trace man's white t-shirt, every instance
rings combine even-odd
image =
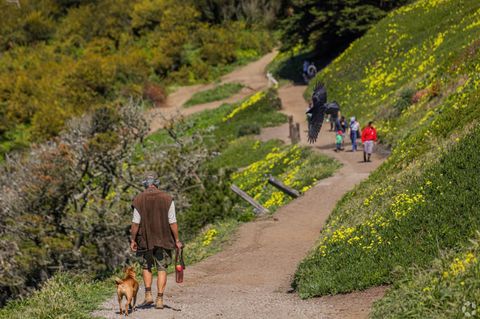
[[[175,207],[173,200],[168,211],[168,216],[169,224],[172,224],[177,222],[176,218]],[[138,211],[134,207],[132,223],[140,224],[141,218],[141,217]]]

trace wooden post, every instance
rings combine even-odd
[[[272,176],[270,176],[268,180],[268,183],[274,186],[291,197],[296,198],[300,197],[301,195],[298,191],[284,184],[279,180],[275,178]]]
[[[296,126],[296,142],[299,143],[301,139],[300,130],[300,125],[297,121]]]
[[[269,213],[269,210],[265,208],[256,201],[246,193],[240,189],[240,188],[233,184],[231,186],[231,190],[241,197],[243,199],[249,203],[250,205],[254,207],[254,212],[258,215],[262,214]]]
[[[298,123],[294,123],[293,116],[289,116],[288,118],[289,126],[289,136],[287,136],[291,139],[291,143],[293,144],[298,144],[296,143],[300,142],[300,124]]]
[[[293,137],[293,116],[288,116],[289,128],[289,136],[288,136],[291,140]]]

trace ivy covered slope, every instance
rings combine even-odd
[[[381,141],[392,146],[392,153],[386,162],[364,182],[349,193],[339,202],[323,231],[317,246],[298,267],[293,284],[303,298],[314,296],[351,291],[391,282],[402,270],[414,265],[427,270],[442,251],[462,249],[480,226],[480,217],[478,213],[479,183],[478,149],[480,92],[478,88],[480,81],[480,2],[473,0],[421,0],[392,12],[362,38],[353,43],[350,48],[319,74],[318,79],[326,83],[330,100],[338,100],[345,114],[357,116],[363,122],[375,119]],[[457,288],[467,290],[472,286],[465,285]],[[437,293],[432,298],[442,298]],[[449,282],[450,277],[441,279]]]

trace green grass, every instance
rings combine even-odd
[[[420,266],[428,266],[434,258],[438,258],[438,249],[452,249],[459,245],[464,245],[480,226],[480,217],[477,213],[477,199],[480,195],[480,189],[471,186],[480,184],[480,178],[477,164],[480,158],[477,146],[480,141],[480,127],[459,140],[444,147],[438,158],[424,157],[425,162],[405,172],[400,176],[388,176],[384,182],[376,181],[374,190],[360,203],[342,202],[333,214],[318,246],[310,256],[302,262],[296,274],[295,282],[302,297],[350,291],[392,282],[392,271],[397,267],[408,267],[414,264]]]
[[[477,206],[478,190],[471,185],[478,185],[478,137],[480,130],[476,124],[480,118],[478,107],[480,103],[479,83],[480,37],[480,2],[471,0],[456,1],[452,0],[434,1],[422,0],[392,12],[318,75],[318,79],[326,84],[330,100],[337,100],[346,116],[356,116],[363,123],[374,118],[382,142],[392,147],[392,153],[386,162],[340,201],[329,219],[316,246],[298,267],[293,284],[303,298],[321,295],[349,292],[396,281],[394,269],[417,265],[421,269],[429,267],[434,259],[442,258],[439,251],[463,248],[480,225]],[[392,300],[388,306],[396,308]]]
[[[239,92],[244,86],[240,83],[226,83],[217,86],[211,89],[195,93],[184,105],[184,107],[190,107],[195,105],[202,104],[225,99],[230,97]]]
[[[43,284],[41,289],[33,293],[30,297],[14,301],[7,304],[4,308],[0,309],[0,318],[11,319],[25,319],[29,318],[42,319],[48,319],[65,318],[78,319],[91,318],[90,313],[97,308],[102,301],[110,294],[114,292],[114,283],[112,279],[101,281],[94,281],[86,275],[67,273],[60,273],[55,276]]]
[[[216,222],[205,227],[202,233],[198,235],[195,239],[186,244],[185,251],[185,261],[186,265],[192,265],[204,259],[221,251],[225,244],[227,244],[232,238],[241,222],[236,219],[228,219]]]
[[[251,106],[239,112],[231,119],[225,120],[225,117],[252,97],[252,95],[237,103],[231,104],[224,104],[214,109],[201,112],[190,116],[173,128],[178,136],[190,136],[194,134],[198,134],[202,135],[205,144],[211,148],[219,147],[224,148],[225,144],[235,139],[244,135],[249,135],[249,132],[259,132],[261,128],[276,126],[287,122],[287,116],[277,111],[281,108],[281,103],[275,90],[268,90],[262,98]],[[171,142],[172,140],[164,130],[159,130],[148,137],[146,141],[147,147],[154,147],[159,143]]]
[[[478,318],[479,314],[478,305],[480,301],[480,265],[479,261],[480,255],[479,236],[478,234],[471,244],[460,252],[451,252],[443,254],[441,258],[434,260],[428,269],[423,269],[416,267],[406,270],[398,270],[400,279],[381,301],[375,303],[371,317],[376,319],[411,318],[439,319],[466,318]]]
[[[270,140],[266,142],[261,142],[250,136],[246,136],[231,141],[226,148],[219,153],[219,154],[206,164],[207,167],[213,169],[237,169],[245,167],[257,161],[262,159],[275,147],[279,147],[283,145],[283,142],[279,140]]]

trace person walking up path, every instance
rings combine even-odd
[[[158,179],[155,173],[150,172],[146,174],[143,184],[145,190],[134,198],[132,205],[133,209],[133,218],[131,228],[131,250],[135,252],[140,264],[143,269],[143,278],[145,286],[145,299],[141,306],[148,306],[154,303],[151,289],[153,280],[152,269],[155,266],[158,272],[157,283],[157,297],[155,303],[155,308],[159,309],[163,309],[163,295],[167,281],[167,267],[172,263],[172,249],[182,249],[182,244],[179,239],[178,228],[175,211],[175,206],[172,197],[158,189],[159,183]]]
[[[357,140],[359,136],[359,133],[360,125],[358,121],[357,122],[355,117],[352,117],[350,123],[350,137],[352,145],[352,152],[356,152],[357,150]]]
[[[371,121],[370,121],[367,126],[362,130],[362,134],[361,136],[364,149],[364,153],[363,154],[364,158],[364,162],[371,162],[371,155],[373,152],[374,143],[377,141],[377,134],[376,129],[372,126],[373,122]]]

